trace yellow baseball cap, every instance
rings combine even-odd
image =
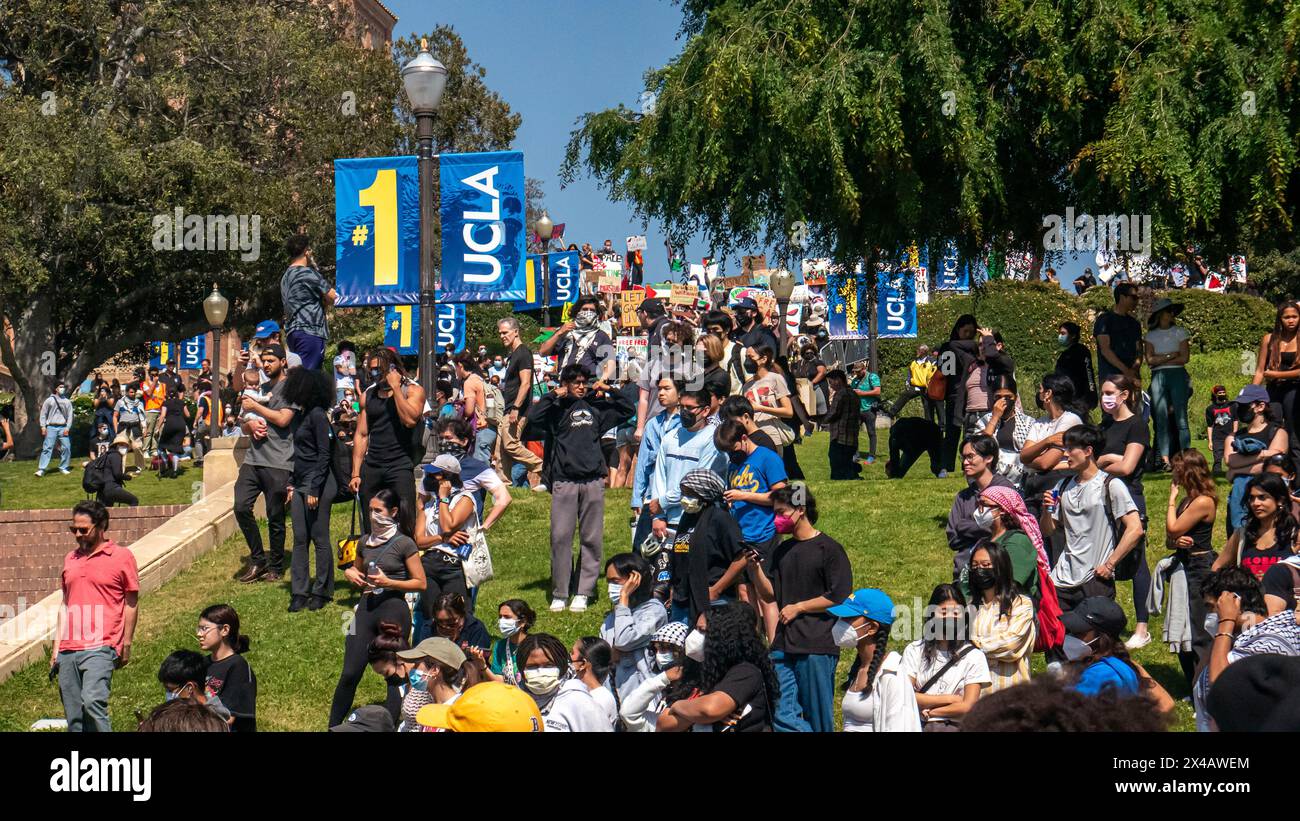
[[[458,732],[542,732],[542,717],[532,697],[514,686],[501,682],[484,682],[467,689],[453,704],[431,704],[419,709],[415,719],[421,726]]]

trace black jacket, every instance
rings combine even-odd
[[[529,428],[541,433],[544,440],[544,457],[542,480],[549,488],[553,481],[584,482],[605,478],[608,470],[600,442],[603,432],[626,422],[629,415],[635,412],[635,405],[620,392],[613,391],[599,398],[590,393],[584,398],[560,397],[552,390],[528,408],[527,415]]]
[[[1090,410],[1097,406],[1098,399],[1095,372],[1091,352],[1083,343],[1076,342],[1061,353],[1055,364],[1055,371],[1069,378],[1074,387],[1076,398]]]
[[[332,444],[333,432],[325,410],[318,407],[312,409],[301,421],[294,433],[293,485],[297,491],[318,498],[322,496],[327,475],[332,468]]]
[[[956,357],[956,375],[948,375],[946,399],[947,418],[950,425],[960,427],[964,424],[966,401],[966,376],[981,354],[987,366],[985,374],[985,386],[989,391],[997,376],[1006,374],[1014,376],[1015,366],[1014,359],[1005,351],[998,352],[994,339],[989,335],[979,340],[950,340],[940,347],[940,368],[944,367],[944,352],[951,351]]]

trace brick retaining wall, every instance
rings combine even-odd
[[[0,511],[0,607],[16,607],[21,597],[29,607],[58,589],[63,560],[68,551],[75,547],[75,541],[67,529],[71,522],[68,509]],[[188,507],[188,505],[162,505],[164,506],[115,507],[110,510],[110,536],[119,544],[128,546]]]

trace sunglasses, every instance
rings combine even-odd
[[[69,526],[69,532],[77,536],[86,536],[93,532],[94,528],[93,527],[85,528],[74,526]]]

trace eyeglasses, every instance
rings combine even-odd
[[[70,533],[79,536],[85,536],[90,534],[94,529],[93,527],[85,528],[75,526],[71,526],[68,528]]]
[[[993,565],[990,561],[986,563],[972,563],[972,569],[982,569],[991,570],[993,569]]]
[[[218,628],[214,625],[209,625],[205,626],[201,625],[196,628],[195,633],[200,638],[204,636],[209,632]]]

